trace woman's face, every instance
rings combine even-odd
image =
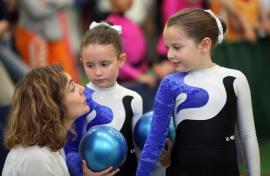
[[[84,87],[76,83],[71,79],[70,75],[67,74],[68,79],[68,83],[64,91],[64,93],[62,101],[65,108],[65,119],[66,117],[68,121],[73,121],[84,114],[90,111],[90,109],[88,105],[87,104],[85,95],[83,94],[84,90]]]

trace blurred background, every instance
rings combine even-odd
[[[125,51],[128,57],[124,69],[120,71],[119,83],[141,94],[144,102],[144,112],[151,110],[155,93],[161,79],[174,70],[166,58],[166,48],[163,43],[162,36],[162,30],[167,19],[174,13],[182,9],[190,7],[197,7],[212,10],[227,22],[227,31],[224,42],[215,48],[212,54],[213,61],[219,65],[240,70],[246,75],[251,88],[254,117],[260,148],[262,169],[263,175],[270,175],[270,78],[270,22],[270,0],[56,0],[0,0],[0,130],[0,173],[8,151],[3,147],[3,132],[10,106],[15,85],[29,70],[38,66],[56,63],[61,63],[64,67],[78,83],[84,85],[88,83],[80,62],[80,40],[92,21],[99,22],[105,20],[111,21],[115,24],[122,25],[123,31],[121,35]],[[128,31],[138,31],[133,33]]]

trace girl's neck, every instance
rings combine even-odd
[[[212,61],[211,57],[209,56],[207,57],[201,59],[203,59],[202,62],[200,62],[198,67],[194,69],[194,71],[197,70],[201,70],[210,68],[214,66],[215,65]]]
[[[93,87],[94,89],[106,91],[106,90],[110,90],[115,88],[118,84],[115,80],[115,83],[112,85],[108,87],[101,87],[97,86],[94,84],[90,82],[89,85]]]
[[[201,67],[197,69],[192,70],[188,73],[204,73],[211,72],[217,68],[218,66],[214,63],[212,61],[211,65],[205,66],[206,67]]]

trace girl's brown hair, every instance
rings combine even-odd
[[[176,25],[182,28],[189,37],[193,38],[196,42],[200,42],[203,38],[208,37],[212,40],[213,44],[216,44],[218,39],[219,33],[219,29],[216,21],[214,17],[204,10],[199,8],[187,8],[176,13],[172,16],[169,19],[166,24],[167,28],[171,26]],[[226,31],[226,25],[224,21],[219,18],[221,22],[223,29],[223,35]]]
[[[9,149],[16,145],[29,146],[36,145],[49,147],[51,150],[56,151],[63,147],[65,141],[67,130],[64,124],[64,111],[65,109],[62,103],[62,99],[64,91],[66,88],[68,80],[67,76],[61,65],[52,65],[33,69],[33,70],[26,75],[17,85],[13,97],[13,101],[4,138],[5,144]]]
[[[81,45],[81,52],[83,48],[86,47],[90,44],[102,44],[107,45],[112,44],[116,52],[117,56],[121,56],[120,55],[123,51],[120,35],[119,35],[118,31],[117,31],[111,27],[109,27],[113,24],[109,22],[101,22],[106,24],[101,24],[91,29],[88,29],[85,34],[82,40]]]

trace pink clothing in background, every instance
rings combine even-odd
[[[163,28],[165,24],[169,17],[178,11],[183,9],[186,8],[192,8],[196,7],[200,8],[202,7],[202,3],[201,0],[193,0],[193,2],[190,0],[163,0],[162,4],[161,4],[162,22],[162,24]],[[163,37],[161,36],[158,43],[156,50],[158,54],[162,55],[166,55],[167,51],[167,48],[165,47]]]
[[[126,17],[122,15],[118,14],[113,14],[109,16],[108,16],[107,20],[112,22],[113,24],[122,26],[122,30],[121,37],[123,45],[124,52],[127,54],[127,58],[126,62],[122,68],[120,69],[119,78],[122,81],[135,80],[137,76],[141,74],[146,72],[148,68],[148,62],[146,56],[146,43],[143,32],[139,25],[133,22]]]

